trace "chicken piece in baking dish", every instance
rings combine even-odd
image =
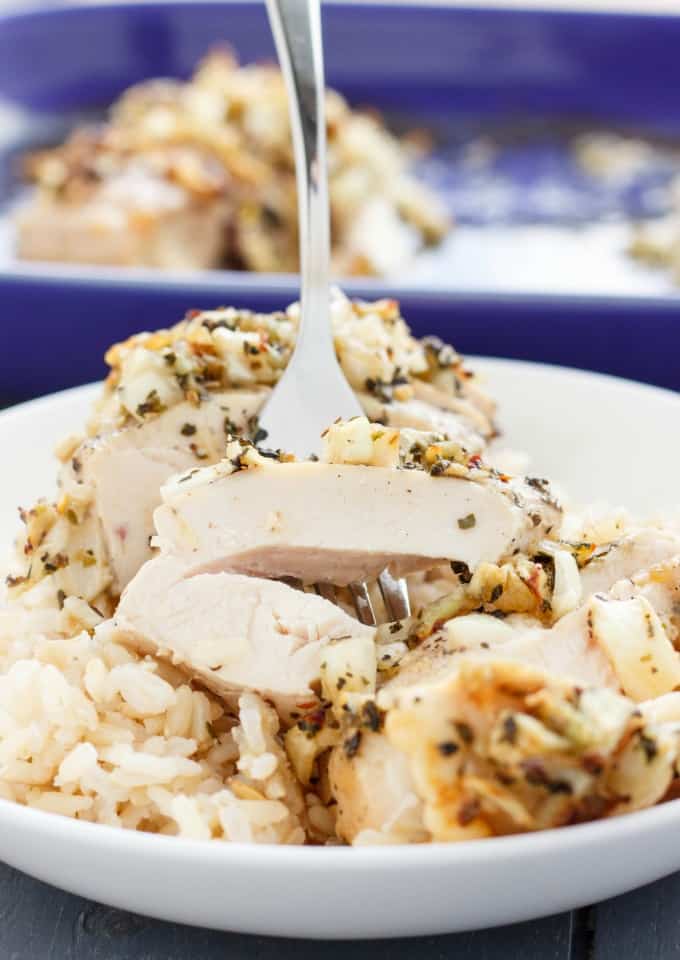
[[[59,155],[39,163],[41,187],[29,203],[19,209],[16,217],[17,255],[23,259],[119,266],[137,266],[181,270],[209,269],[219,266],[231,213],[225,175],[216,163],[198,151],[182,146],[150,151],[136,158],[110,158],[106,175],[97,175],[92,168],[106,159],[102,137],[86,132],[77,133]],[[48,185],[58,169],[65,180],[57,189]]]
[[[106,357],[111,370],[88,425],[88,436],[62,444],[61,497],[55,505],[41,503],[23,513],[28,526],[12,570],[11,582],[20,592],[46,579],[42,588],[56,598],[59,593],[80,595],[108,610],[103,593],[118,594],[151,553],[148,540],[154,532],[152,515],[160,500],[159,488],[172,474],[213,463],[223,456],[228,435],[241,434],[258,439],[257,414],[286,365],[293,348],[299,313],[295,304],[286,311],[267,315],[229,308],[193,313],[171,329],[138,335],[110,349]],[[335,292],[331,308],[337,352],[346,375],[363,405],[383,423],[434,431],[456,441],[473,455],[482,452],[494,432],[494,405],[452,348],[438,342],[413,338],[394,301],[354,302]]]
[[[460,839],[548,827],[622,812],[654,803],[663,796],[675,774],[680,714],[680,663],[676,606],[680,583],[680,561],[676,558],[615,584],[607,594],[594,594],[548,629],[522,613],[499,620],[488,613],[465,614],[449,619],[386,674],[375,698],[334,694],[343,722],[342,743],[334,748],[329,770],[339,808],[338,831],[349,842],[409,842]]]
[[[295,176],[285,91],[279,69],[264,65],[241,66],[226,53],[208,56],[189,82],[153,81],[131,88],[113,105],[107,122],[99,128],[78,130],[62,146],[34,155],[27,168],[37,185],[35,196],[17,213],[17,248],[19,257],[30,259],[194,269],[221,267],[274,272],[297,271],[297,214]],[[439,241],[448,229],[448,217],[438,197],[411,174],[414,147],[392,135],[377,117],[351,109],[342,97],[330,90],[326,102],[333,259],[339,274],[387,274],[404,266],[422,246]]]

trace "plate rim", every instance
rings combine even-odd
[[[680,823],[680,799],[673,799],[649,808],[605,819],[529,832],[454,842],[435,841],[427,843],[323,846],[192,839],[133,830],[76,819],[0,798],[0,825],[12,827],[12,820],[19,826],[44,835],[61,831],[64,840],[76,840],[80,843],[100,837],[95,845],[105,850],[115,848],[117,856],[134,853],[162,859],[203,860],[207,857],[218,862],[247,858],[255,868],[260,860],[277,869],[286,870],[299,866],[347,871],[355,869],[355,864],[364,872],[369,869],[381,870],[397,863],[406,868],[433,868],[491,864],[516,860],[521,855],[523,861],[587,849],[592,850],[595,846],[640,837]]]

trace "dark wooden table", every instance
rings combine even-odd
[[[320,960],[340,960],[364,956],[373,960],[574,960],[667,960],[680,957],[680,874],[589,909],[489,931],[398,941],[320,942],[253,937],[209,931],[150,920],[136,915],[111,909],[62,892],[34,880],[4,865],[0,865],[0,960],[210,960]]]

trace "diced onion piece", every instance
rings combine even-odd
[[[408,651],[408,647],[405,643],[397,641],[393,643],[380,644],[377,649],[377,669],[382,672],[390,670],[398,664]]]
[[[324,697],[332,702],[336,702],[340,698],[349,693],[358,693],[371,696],[375,691],[377,664],[375,646],[372,638],[356,636],[332,643],[324,649],[324,660],[321,666],[321,675]]]
[[[339,730],[323,726],[316,734],[311,734],[296,725],[287,730],[284,738],[285,748],[298,779],[305,785],[309,783],[316,758],[328,748],[335,745],[341,739]]]
[[[672,692],[662,696],[640,704],[640,708],[647,723],[673,723],[680,724],[680,692]]]
[[[446,646],[448,650],[454,647],[478,647],[485,643],[491,647],[507,641],[515,635],[514,629],[495,616],[475,612],[449,620],[446,624],[445,629],[447,637]]]
[[[608,786],[615,795],[626,799],[621,802],[626,810],[640,809],[651,806],[658,802],[666,792],[674,776],[674,767],[678,752],[678,738],[676,733],[669,728],[649,726],[639,731],[630,738],[619,755],[610,775]],[[616,812],[622,812],[620,806]]]
[[[310,736],[296,725],[290,728],[286,733],[284,739],[286,751],[297,777],[302,783],[307,784],[311,776],[317,752],[315,738]]]
[[[554,586],[552,600],[552,609],[554,617],[558,619],[577,607],[581,600],[582,586],[577,564],[573,555],[569,552],[562,550],[555,552],[553,557],[554,569]]]
[[[491,759],[503,763],[516,763],[529,756],[556,753],[566,750],[569,745],[566,739],[551,730],[543,723],[531,715],[507,710],[501,713],[497,721],[491,729],[489,739],[489,755]],[[513,736],[508,738],[506,725],[509,718],[513,725]]]
[[[439,598],[426,606],[421,613],[415,629],[416,636],[420,639],[425,639],[447,622],[456,616],[466,604],[467,598],[466,590],[459,584],[449,593]]]
[[[103,621],[103,616],[94,608],[81,597],[73,596],[69,596],[64,599],[62,614],[62,622],[69,627],[73,625],[82,627],[80,629],[92,630]]]
[[[680,657],[671,644],[655,611],[646,598],[640,596],[625,600],[607,600],[596,595],[591,601],[590,612],[593,639],[600,644],[610,660],[623,690],[628,696],[637,701],[653,698],[669,692],[680,685]]]
[[[79,434],[71,433],[65,437],[58,443],[54,449],[55,456],[63,463],[67,462],[75,453],[78,448],[85,438]]]
[[[611,753],[624,735],[630,721],[633,708],[630,701],[611,690],[603,687],[585,689],[579,698],[577,709],[570,709],[572,705],[564,702],[563,708],[565,712],[569,709],[570,715],[563,732],[578,749],[587,750],[603,754]]]

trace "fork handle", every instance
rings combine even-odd
[[[297,353],[301,353],[302,341],[313,337],[316,346],[333,349],[329,305],[330,244],[329,206],[326,155],[325,91],[320,6],[319,0],[266,0],[268,13],[288,96],[295,159],[298,199],[301,276],[301,314]]]

